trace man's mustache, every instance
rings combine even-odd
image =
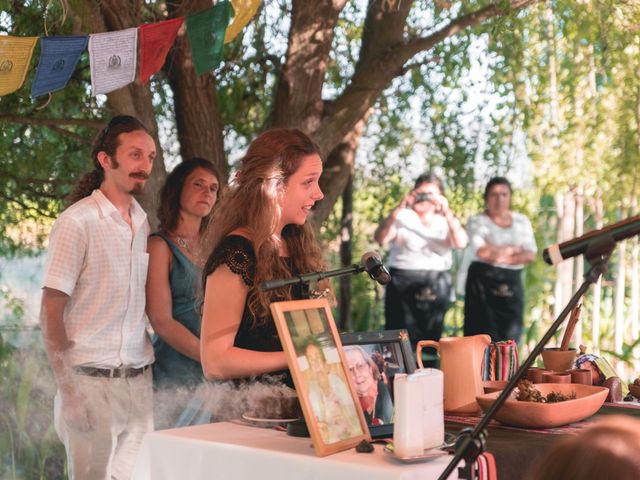
[[[139,171],[141,172],[134,172],[129,175],[131,177],[144,180],[148,180],[149,178],[149,174],[143,171]]]

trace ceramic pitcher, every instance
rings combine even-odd
[[[430,340],[418,341],[416,354],[418,365],[423,369],[421,354],[423,347],[431,347],[438,350],[440,358],[440,367],[444,375],[444,409],[445,413],[457,415],[472,415],[481,411],[475,397],[484,393],[481,374],[482,363],[484,358],[484,353],[491,340],[487,334],[479,335],[463,337],[446,337],[437,342]]]

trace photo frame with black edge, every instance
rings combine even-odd
[[[372,438],[389,438],[393,436],[393,378],[396,373],[413,373],[417,367],[408,334],[405,329],[369,332],[342,333],[341,338],[345,355],[355,387],[363,408]],[[374,403],[364,393],[371,388],[371,383],[376,376],[377,395]],[[388,417],[391,410],[391,418]]]
[[[303,413],[306,425],[309,431],[315,451],[318,456],[324,456],[354,447],[363,440],[371,441],[366,421],[347,367],[340,338],[335,325],[329,304],[326,298],[320,299],[274,302],[270,306],[276,326],[288,363]]]

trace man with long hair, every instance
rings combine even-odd
[[[41,324],[47,352],[58,386],[54,405],[56,430],[67,451],[69,477],[73,479],[129,478],[143,435],[153,429],[151,369],[153,350],[145,328],[145,284],[148,260],[146,246],[149,227],[146,214],[132,195],[141,192],[150,174],[156,151],[154,140],[142,123],[131,116],[115,116],[95,138],[92,150],[94,169],[80,180],[70,198],[71,204],[56,221],[51,232],[43,286]]]

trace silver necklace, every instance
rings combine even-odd
[[[184,249],[192,258],[196,264],[200,266],[204,265],[205,261],[204,257],[202,255],[200,248],[193,248],[190,244],[184,237],[174,234],[174,238],[177,245]]]

